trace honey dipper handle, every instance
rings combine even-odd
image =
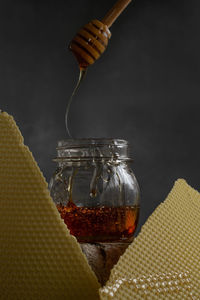
[[[102,20],[102,24],[103,23],[108,26],[108,28],[112,25],[117,18],[122,12],[126,7],[132,0],[118,0],[115,4],[109,11],[106,15]]]

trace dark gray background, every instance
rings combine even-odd
[[[166,197],[176,179],[180,177],[184,178],[195,188],[199,189],[200,146],[199,128],[200,91],[199,84],[199,57],[200,53],[199,32],[200,20],[199,16],[200,2],[196,0],[185,1],[181,0],[155,1],[139,0],[131,4],[111,28],[112,37],[105,53],[88,71],[88,75],[74,100],[70,114],[70,127],[74,137],[107,137],[124,138],[130,141],[134,160],[133,168],[141,188],[141,225],[158,204]],[[56,155],[55,151],[57,140],[67,137],[64,120],[66,105],[78,77],[78,68],[75,60],[71,53],[65,49],[65,43],[69,42],[79,28],[94,18],[101,19],[116,1],[107,0],[95,1],[91,0],[77,1],[13,1],[5,0],[0,2],[0,108],[13,115],[23,134],[25,141],[32,151],[48,181],[55,168],[52,158]]]

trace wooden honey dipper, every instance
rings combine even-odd
[[[126,7],[132,0],[118,0],[115,4],[101,21],[97,20],[93,20],[80,29],[76,36],[72,40],[69,46],[70,50],[72,51],[76,58],[79,64],[80,69],[85,69],[96,61],[106,49],[108,42],[111,36],[110,30],[109,29],[113,23]]]
[[[79,31],[76,35],[72,40],[69,46],[69,48],[75,56],[78,62],[80,70],[79,78],[74,90],[68,102],[68,103],[65,115],[65,121],[67,132],[69,137],[72,138],[68,125],[68,118],[70,106],[72,102],[74,95],[78,89],[82,81],[86,74],[87,68],[88,66],[93,64],[101,55],[105,50],[107,46],[108,41],[111,36],[109,29],[113,23],[131,1],[132,0],[118,0],[116,3],[101,21],[97,20],[94,20],[87,24],[82,28]]]

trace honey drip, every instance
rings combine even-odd
[[[74,179],[76,175],[78,170],[76,169],[75,168],[72,172],[71,176],[69,178],[67,189],[69,196],[69,203],[71,202],[72,204],[72,197],[73,185]]]
[[[100,179],[102,171],[102,167],[97,164],[96,164],[90,184],[90,197],[95,198],[97,196],[98,190],[98,180]]]
[[[67,205],[58,204],[57,208],[62,218],[70,231],[70,233],[76,237],[79,242],[123,242],[121,241],[129,242],[131,241],[137,225],[139,212],[139,206],[113,207],[78,207],[70,200]]]
[[[79,77],[78,81],[76,85],[68,102],[66,110],[65,119],[65,123],[67,132],[70,138],[72,138],[72,136],[69,129],[68,120],[70,107],[73,100],[73,98],[75,94],[79,88],[81,83],[87,72],[87,69],[80,66],[80,70]]]

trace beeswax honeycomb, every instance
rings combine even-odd
[[[117,300],[146,299],[200,299],[200,194],[189,186],[183,179],[179,179],[175,184],[172,190],[165,201],[159,205],[143,226],[141,231],[134,241],[128,248],[111,272],[109,280],[104,288],[100,289],[100,295],[102,300],[113,299]]]
[[[11,300],[36,299],[63,299],[99,299],[98,292],[99,284],[86,259],[79,245],[74,237],[70,235],[66,226],[60,216],[50,196],[47,188],[47,184],[28,147],[23,144],[23,138],[12,117],[5,112],[0,112],[0,299]]]

